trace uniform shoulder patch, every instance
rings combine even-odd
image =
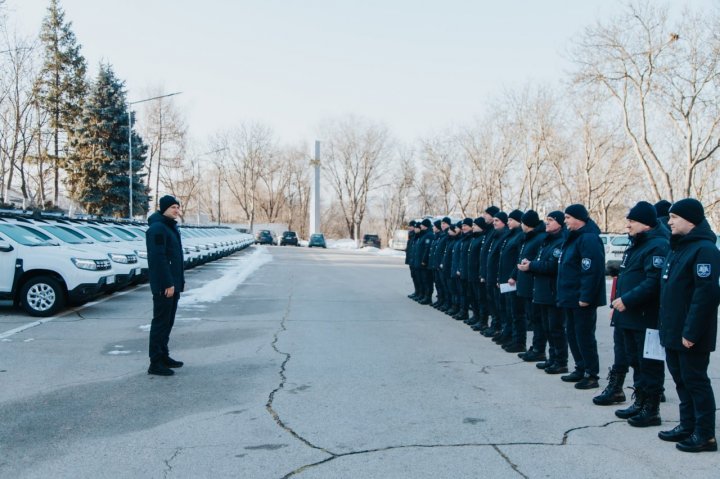
[[[430,239],[426,239],[425,242],[427,244],[431,243],[430,242]]]
[[[659,269],[663,268],[663,267],[665,263],[665,257],[661,256],[653,256],[652,261],[652,263],[654,267]]]
[[[711,274],[711,265],[709,264],[697,264],[696,267],[696,272],[698,277],[702,278],[706,278],[710,276]]]
[[[581,263],[582,269],[585,270],[589,270],[592,265],[592,260],[589,258],[582,258]]]
[[[560,258],[562,254],[562,250],[559,248],[555,248],[553,251],[553,257],[558,258]]]

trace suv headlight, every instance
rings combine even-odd
[[[117,263],[127,264],[128,262],[128,258],[127,256],[123,254],[109,253],[108,255],[112,261],[116,262]]]
[[[137,253],[138,257],[143,259],[147,259],[148,255],[147,256],[147,251],[139,250],[134,251]]]
[[[98,269],[95,260],[89,259],[75,258],[71,258],[71,260],[76,267],[80,269],[87,270],[93,270],[93,271]]]

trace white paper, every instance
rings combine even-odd
[[[516,291],[516,285],[511,285],[508,283],[501,283],[499,286],[501,294],[502,293],[506,293]]]
[[[665,351],[660,342],[659,330],[647,328],[644,345],[644,352],[643,357],[647,359],[665,360]]]

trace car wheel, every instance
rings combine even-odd
[[[32,278],[25,283],[21,290],[20,302],[26,312],[33,316],[40,316],[44,317],[51,316],[58,312],[65,305],[65,297],[63,289],[60,283],[56,280],[48,276],[38,276]]]

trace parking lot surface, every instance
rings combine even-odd
[[[614,416],[614,407],[593,406],[590,399],[600,391],[580,391],[507,353],[460,322],[406,298],[412,286],[402,258],[347,251],[273,247],[254,247],[188,272],[187,301],[181,303],[170,344],[172,356],[186,362],[174,377],[147,376],[147,338],[152,305],[147,285],[67,312],[42,324],[5,304],[0,310],[0,477],[187,478],[207,477],[276,478],[556,478],[716,477],[720,466],[720,453],[686,454],[657,439],[657,432],[677,425],[677,398],[670,376],[666,378],[667,403],[660,405],[664,426],[636,430]],[[600,309],[597,334],[602,370],[606,371],[612,360],[608,309]],[[713,353],[710,370],[717,396],[720,382],[720,360]],[[242,273],[249,265],[260,266],[253,274]]]

